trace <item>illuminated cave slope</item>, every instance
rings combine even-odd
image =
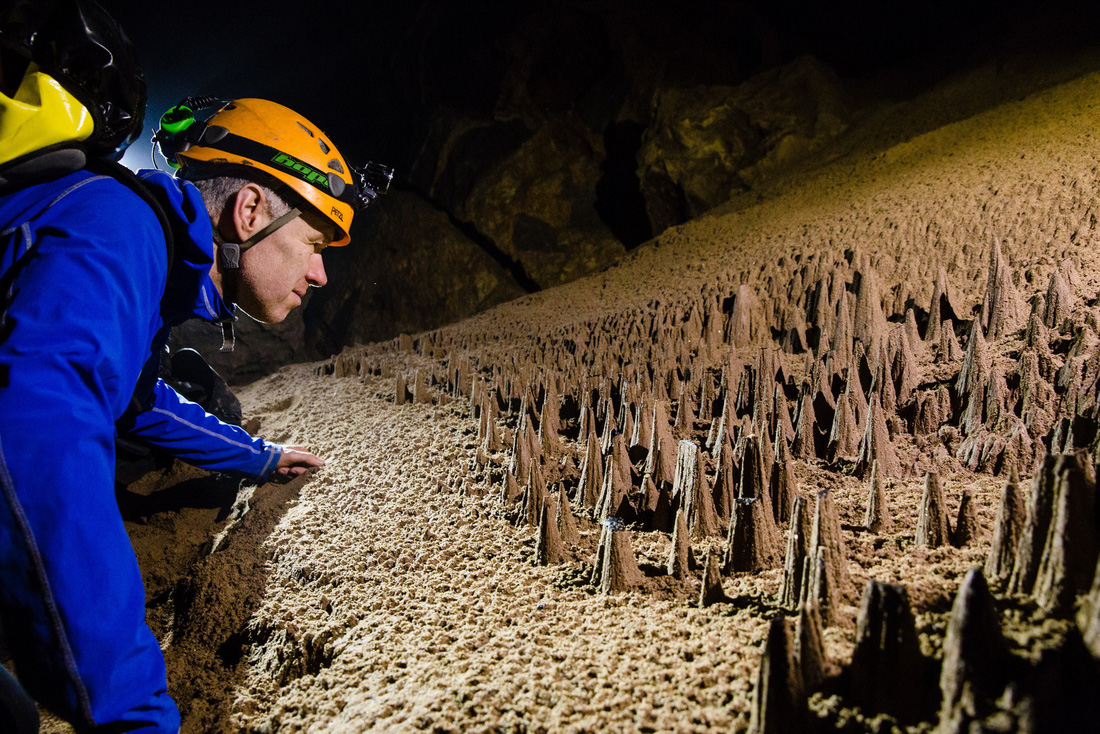
[[[247,729],[630,730],[873,730],[924,723],[941,731],[1060,729],[1094,715],[1100,636],[1096,490],[1100,267],[1097,230],[1100,75],[1089,75],[907,141],[871,158],[842,159],[778,188],[760,203],[736,203],[668,232],[602,274],[525,298],[440,330],[347,350],[323,365],[293,367],[245,389],[244,402],[274,438],[307,443],[331,460],[268,540],[274,563],[263,605],[251,624],[247,681],[236,691],[235,724]]]

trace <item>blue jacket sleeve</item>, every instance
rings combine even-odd
[[[161,380],[156,381],[152,406],[134,416],[132,424],[125,427],[126,433],[193,465],[216,471],[224,471],[247,475],[265,481],[275,469],[283,447],[260,438],[254,438],[241,428],[224,423],[198,405],[184,398]]]

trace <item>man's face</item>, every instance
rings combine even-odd
[[[318,217],[305,214],[294,219],[243,253],[241,257],[240,278],[236,304],[250,316],[262,322],[273,323],[282,322],[292,310],[300,305],[309,287],[321,287],[328,281],[320,252],[331,239],[331,232]]]

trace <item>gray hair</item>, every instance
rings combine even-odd
[[[218,176],[209,178],[204,178],[191,181],[201,193],[210,216],[214,221],[218,220],[228,203],[245,185],[252,183],[260,187],[265,192],[265,213],[273,219],[280,217],[291,209],[291,205],[281,196],[269,187],[257,181],[238,177]]]

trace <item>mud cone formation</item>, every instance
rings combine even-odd
[[[960,732],[973,722],[1057,715],[1062,699],[1042,686],[1044,678],[1091,680],[1100,642],[1100,579],[1096,511],[1100,360],[1096,277],[1079,261],[1096,245],[1085,203],[1058,207],[1043,232],[1024,227],[1043,186],[1060,186],[1054,177],[1036,185],[998,178],[1001,194],[958,206],[969,217],[944,225],[940,182],[899,170],[907,185],[856,207],[819,202],[825,212],[780,230],[767,227],[772,203],[693,224],[638,257],[653,273],[627,263],[595,278],[435,331],[345,351],[315,370],[329,382],[361,382],[407,412],[448,404],[470,423],[469,447],[451,454],[478,520],[508,541],[536,581],[592,600],[586,620],[657,602],[697,606],[688,625],[740,619],[751,632],[713,654],[741,661],[749,649],[758,674],[726,728],[797,730],[813,718],[871,730],[874,715]],[[919,213],[911,203],[919,184],[937,192]],[[630,655],[633,629],[615,628],[621,656]],[[738,235],[712,250],[699,247],[733,230]],[[599,723],[579,715],[568,723],[591,728]],[[513,720],[498,725],[535,728],[539,722]],[[966,570],[984,559],[985,574]]]
[[[858,528],[888,538],[896,525],[884,485],[925,474],[919,503],[911,490],[913,546],[969,548],[986,538],[974,492],[953,493],[939,472],[981,471],[1008,477],[996,514],[986,569],[996,588],[1033,597],[1045,612],[1067,615],[1095,583],[1097,552],[1095,472],[1089,462],[1097,447],[1095,383],[1100,374],[1100,340],[1074,337],[1063,360],[1059,329],[1078,308],[1067,263],[1054,270],[1045,293],[1034,296],[1029,318],[1000,245],[990,252],[984,297],[969,320],[944,268],[937,271],[924,317],[897,297],[886,299],[870,259],[804,264],[785,285],[773,275],[761,294],[745,283],[723,294],[721,279],[694,302],[658,301],[586,322],[508,334],[501,342],[528,346],[508,351],[469,328],[457,327],[343,353],[320,373],[397,376],[396,402],[422,402],[425,386],[472,399],[480,451],[472,468],[500,478],[496,496],[505,515],[536,533],[534,560],[541,565],[591,562],[590,584],[604,594],[653,593],[663,575],[684,582],[696,574],[692,543],[708,542],[695,602],[702,608],[740,602],[725,592],[723,579],[781,570],[774,601],[792,613],[810,614],[816,626],[852,625],[855,608],[845,534],[831,491],[798,482],[799,467],[865,478]],[[858,617],[853,665],[841,677],[852,702],[913,722],[931,716],[926,692],[898,698],[887,693],[907,662],[924,671],[904,588],[869,582]],[[787,658],[799,643],[790,620],[772,623],[759,685],[768,687],[753,714],[756,729],[771,730],[779,699],[803,708],[824,682],[828,663]],[[974,691],[944,667],[940,727],[958,728],[960,722],[989,714],[969,703],[993,695]],[[640,568],[631,534],[660,533],[669,536],[668,554]],[[1083,640],[1100,639],[1094,604],[1081,606]],[[591,531],[579,532],[572,508],[602,526],[593,557]],[[768,309],[781,328],[771,344],[761,341]],[[1040,460],[1044,440],[1068,455]],[[1036,471],[1027,498],[1018,477]],[[820,670],[803,678],[800,665]],[[405,358],[406,369],[386,367]],[[1030,348],[1011,351],[1023,338]]]

